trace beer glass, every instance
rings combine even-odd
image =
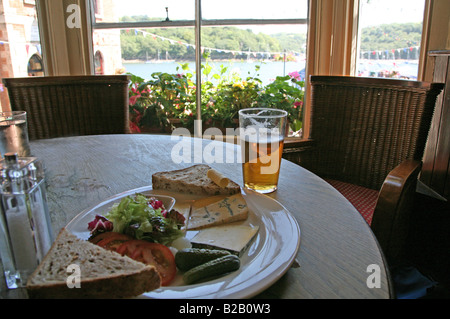
[[[270,193],[277,190],[280,168],[285,135],[287,118],[287,112],[283,110],[266,108],[251,108],[239,110],[239,121],[240,125],[239,129],[241,149],[244,187],[260,193]]]

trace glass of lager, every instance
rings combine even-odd
[[[287,112],[283,110],[264,108],[251,108],[239,110],[239,130],[241,146],[244,187],[260,193],[270,193],[277,190],[278,181],[286,128],[287,116]]]

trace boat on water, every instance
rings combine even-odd
[[[170,58],[168,51],[166,49],[165,59],[161,59],[160,56],[160,50],[158,50],[157,57],[157,59],[149,60],[148,58],[148,54],[146,51],[146,59],[145,63],[149,64],[162,63],[166,63],[175,62],[175,60]]]

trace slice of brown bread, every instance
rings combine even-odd
[[[152,175],[152,187],[156,190],[164,190],[188,194],[201,195],[232,195],[240,192],[240,186],[236,183],[230,180],[226,187],[220,187],[207,176],[208,170],[212,168],[205,164],[198,164],[183,169],[163,172],[158,172]]]
[[[136,261],[126,256],[122,256],[115,252],[104,249],[87,241],[80,239],[66,230],[62,229],[46,256],[27,281],[27,291],[30,298],[122,298],[133,297],[160,287],[160,277],[155,267]],[[79,273],[68,272],[69,265],[78,265]],[[73,286],[76,281],[71,279],[79,275],[80,287]],[[69,288],[68,282],[72,284],[73,288]]]

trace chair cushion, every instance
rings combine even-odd
[[[373,214],[376,204],[378,197],[378,191],[367,188],[360,186],[347,183],[339,181],[326,179],[326,181],[330,184],[344,196],[348,199],[351,204],[357,209],[369,225],[371,225]]]

